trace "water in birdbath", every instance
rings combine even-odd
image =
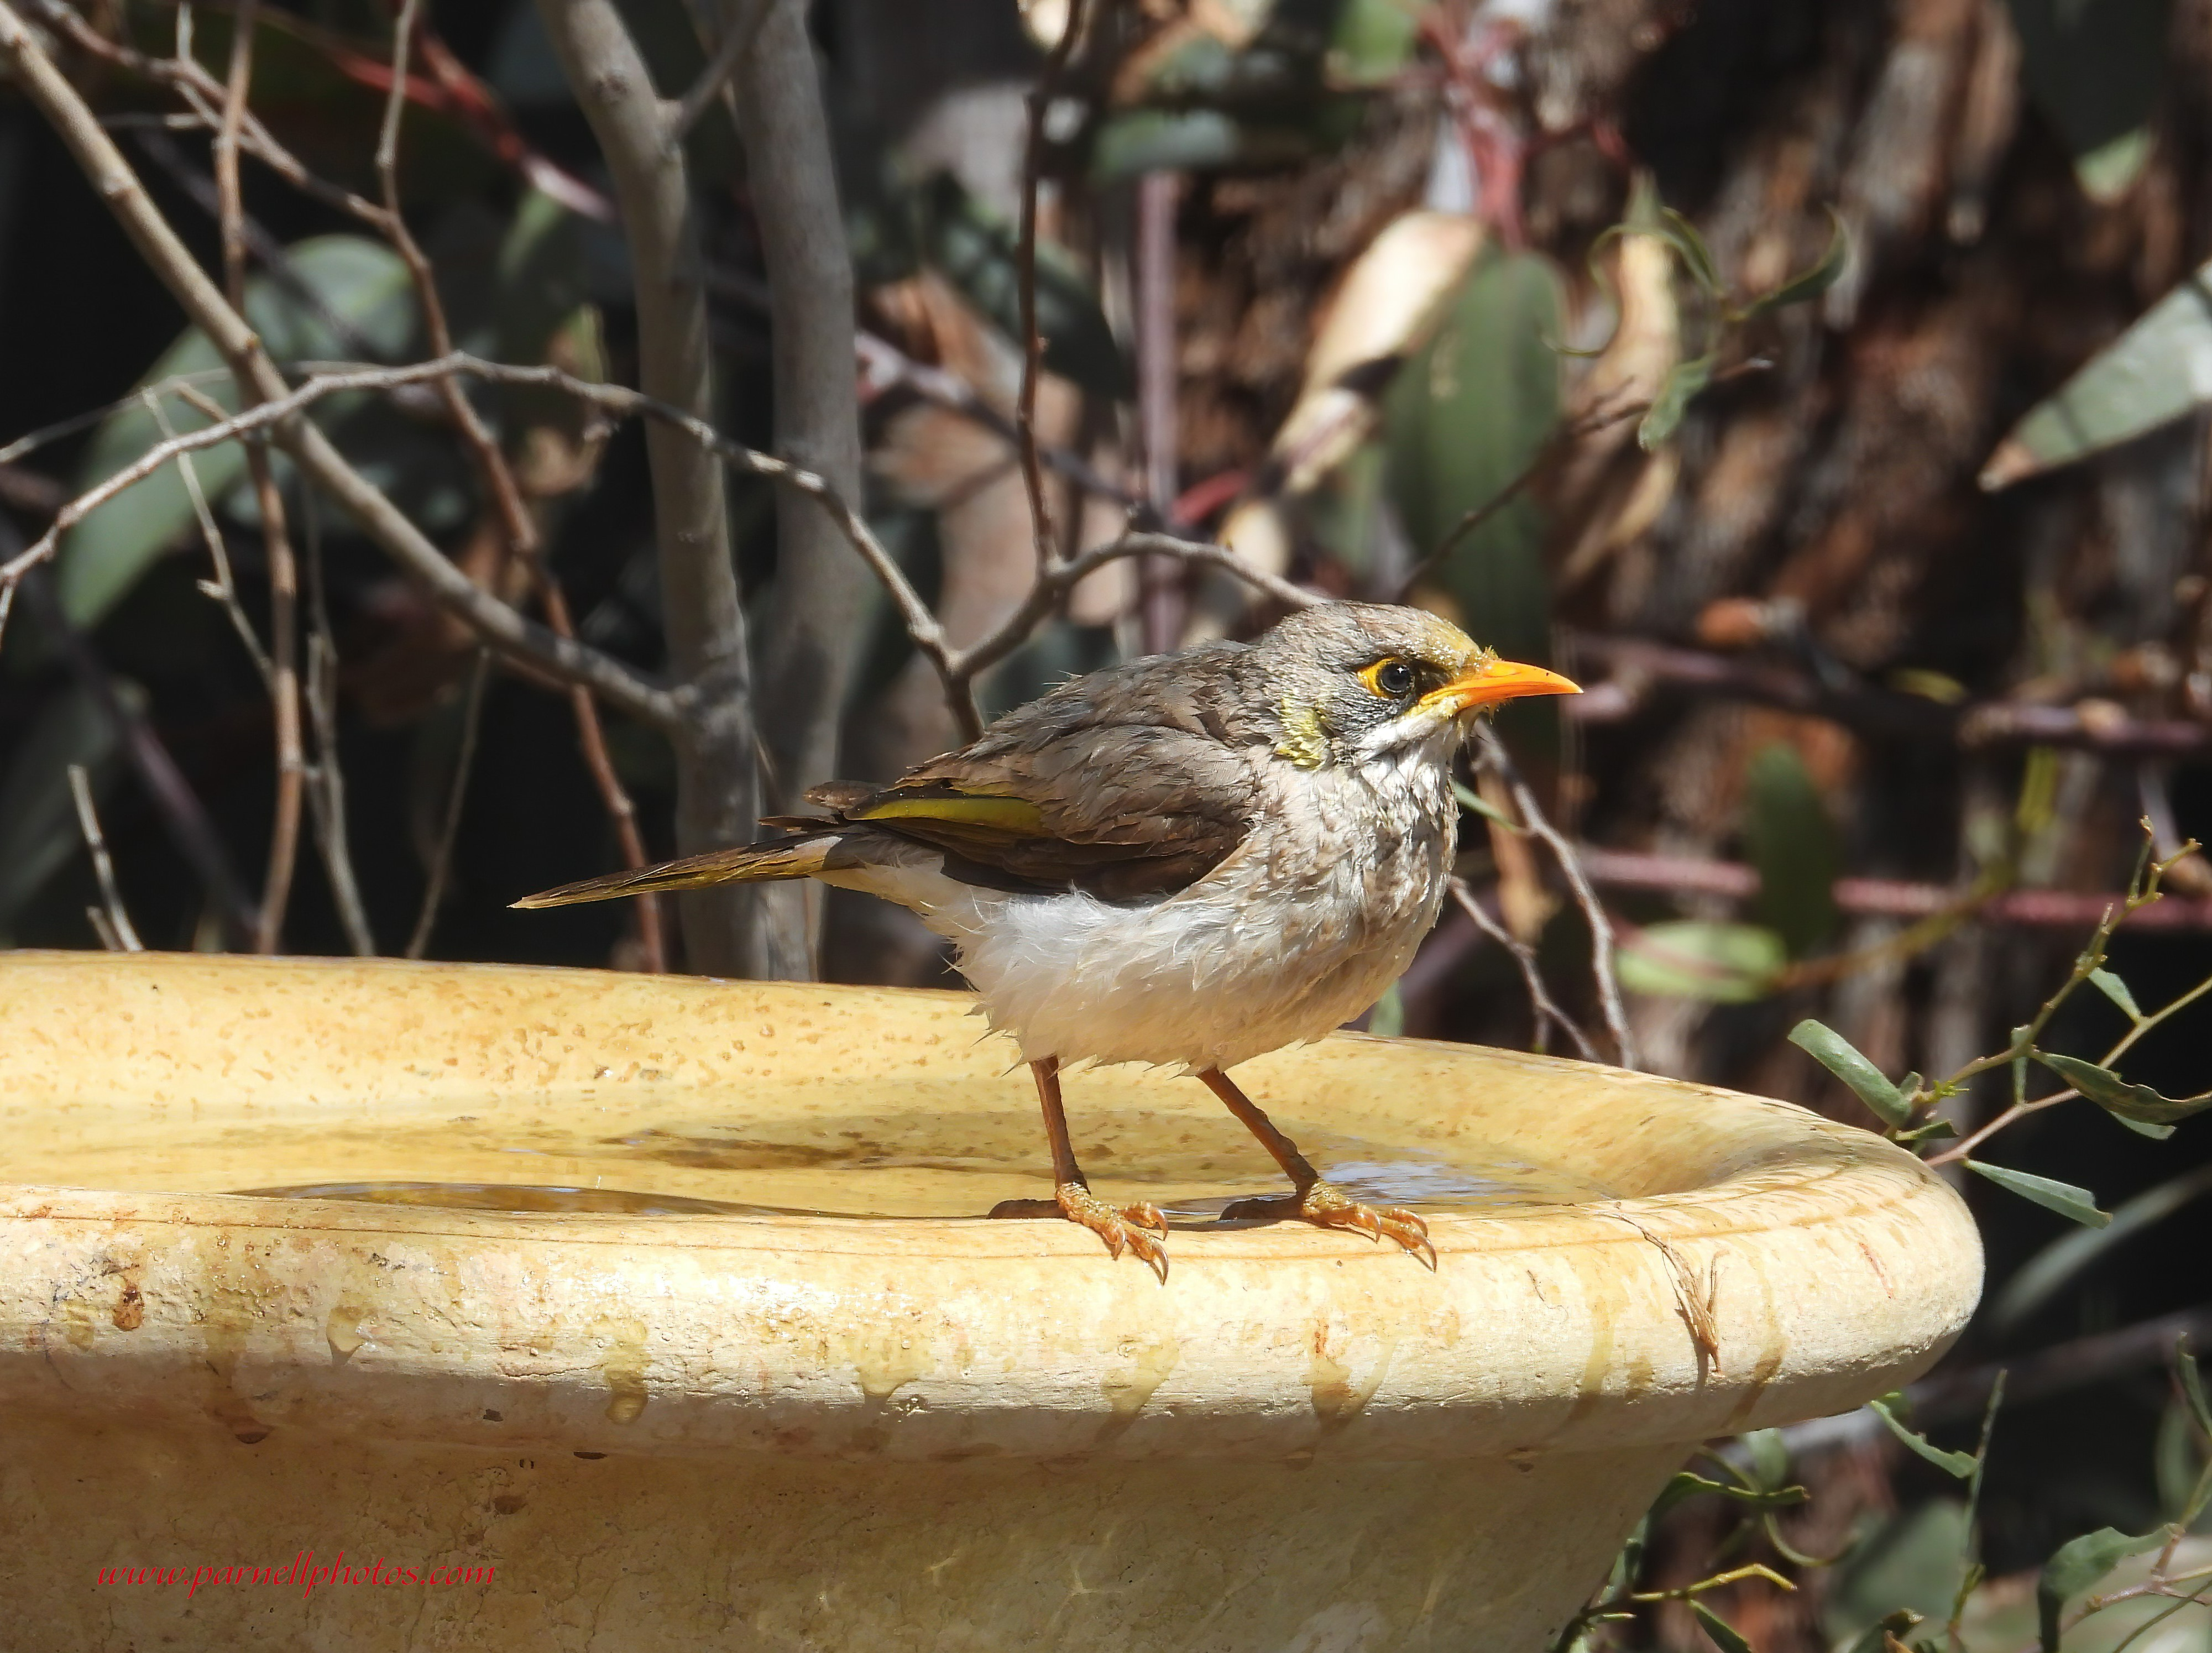
[[[516,1212],[677,1216],[757,1212],[896,1218],[976,1216],[1004,1200],[1043,1194],[1049,1170],[1041,1121],[1024,1073],[982,1081],[927,1073],[901,1082],[824,1073],[769,1085],[665,1081],[647,1073],[599,1084],[441,1093],[388,1082],[349,1095],[299,1093],[181,1101],[148,1095],[62,1110],[10,1165],[15,1181],[172,1193],[231,1193]],[[1283,1192],[1285,1182],[1260,1146],[1198,1085],[1127,1068],[1071,1073],[1066,1090],[1074,1146],[1092,1185],[1111,1200],[1149,1200],[1182,1220],[1206,1221],[1237,1199]],[[1556,1205],[1612,1196],[1598,1182],[1482,1138],[1478,1116],[1421,1121],[1434,1130],[1405,1133],[1347,1101],[1319,1095],[1272,1097],[1257,1095],[1323,1173],[1358,1199],[1431,1211]]]
[[[1002,1199],[1038,1196],[1048,1175],[1042,1131],[1034,1107],[982,1105],[959,1087],[920,1083],[897,1095],[828,1079],[811,1086],[800,1107],[787,1091],[765,1109],[694,1088],[506,1094],[456,1109],[377,1109],[380,1117],[304,1135],[284,1117],[224,1122],[222,1158],[255,1174],[233,1178],[222,1192],[526,1213],[766,1214],[928,1218],[981,1215]],[[1152,1200],[1173,1218],[1206,1220],[1238,1199],[1282,1192],[1285,1181],[1258,1144],[1197,1086],[1113,1085],[1087,1104],[1080,1077],[1070,1082],[1069,1110],[1076,1152],[1094,1186],[1110,1198]],[[1553,1205],[1611,1197],[1595,1181],[1456,1135],[1414,1146],[1361,1133],[1285,1111],[1281,1121],[1324,1174],[1357,1199],[1430,1211]],[[200,1189],[208,1155],[191,1154]]]

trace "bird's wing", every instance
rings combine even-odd
[[[1164,680],[1151,661],[1081,680],[1002,720],[974,744],[920,766],[890,787],[839,810],[840,816],[929,844],[955,858],[947,870],[983,882],[1043,889],[1078,887],[1111,900],[1173,895],[1204,876],[1243,842],[1258,808],[1258,781],[1250,757],[1212,710],[1223,696],[1211,673],[1190,674],[1187,655],[1183,671]]]

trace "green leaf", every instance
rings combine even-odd
[[[1648,453],[1663,444],[1677,429],[1692,399],[1711,382],[1718,357],[1710,354],[1677,362],[1670,368],[1653,402],[1638,425],[1637,436],[1639,446]]]
[[[1540,341],[1560,328],[1561,282],[1554,265],[1536,254],[1505,252],[1492,246],[1478,256],[1427,343],[1396,374],[1383,395],[1381,434],[1388,455],[1387,489],[1409,540],[1424,552],[1438,545],[1468,512],[1489,502],[1528,467],[1558,425],[1560,404],[1560,363]],[[1507,658],[1540,661],[1548,657],[1553,638],[1543,514],[1524,492],[1461,539],[1429,576],[1491,645]],[[1556,714],[1530,702],[1522,730],[1554,728]]]
[[[1721,1002],[1749,1002],[1775,992],[1788,963],[1782,938],[1763,927],[1702,921],[1681,921],[1645,927],[1626,938],[1620,952],[1619,974],[1623,985],[1640,993]]]
[[[1867,1402],[1868,1406],[1900,1442],[1923,1459],[1960,1480],[1972,1479],[1979,1462],[1975,1455],[1936,1448],[1921,1434],[1909,1429],[1898,1415],[1905,1401],[1900,1391]]]
[[[1397,984],[1394,981],[1372,1007],[1369,1018],[1368,1032],[1377,1036],[1395,1037],[1403,1035],[1405,1018],[1404,1005]]]
[[[1831,938],[1838,920],[1832,888],[1842,858],[1837,831],[1818,789],[1795,747],[1775,741],[1759,749],[1747,766],[1743,832],[1750,858],[1761,879],[1756,912],[1761,921],[1782,936],[1791,958],[1804,958]]]
[[[2212,1166],[2197,1166],[2120,1204],[2106,1226],[2064,1234],[2037,1253],[2013,1274],[1990,1307],[1990,1328],[2000,1334],[2014,1329],[2122,1241],[2155,1225],[2212,1189]]]
[[[1418,40],[1420,7],[1411,0],[1345,0],[1330,40],[1328,56],[1332,77],[1339,86],[1355,86],[1384,81],[1401,70],[1412,56]]]
[[[2112,972],[2101,967],[2090,971],[2088,979],[2133,1022],[2141,1022],[2142,1015],[2130,991],[2122,979]]]
[[[1747,321],[1780,308],[1812,301],[1824,294],[1842,275],[1849,260],[1850,244],[1848,231],[1839,214],[1829,208],[1832,230],[1829,244],[1814,264],[1765,294],[1751,300],[1735,316],[1736,321]]]
[[[2209,1401],[2200,1367],[2185,1335],[2178,1340],[2176,1351],[2176,1371],[2184,1395],[2198,1427],[2209,1437],[2212,1437],[2212,1401]]]
[[[2056,1551],[2045,1564],[2038,1577],[2037,1599],[2040,1644],[2045,1653],[2060,1653],[2060,1616],[2065,1601],[2091,1589],[2123,1559],[2162,1545],[2168,1536],[2162,1528],[2146,1535],[2130,1535],[2108,1527],[2072,1540]]]
[[[1527,830],[1504,811],[1481,797],[1480,793],[1455,779],[1451,784],[1455,798],[1462,807],[1515,834],[1524,833]]]
[[[57,591],[66,615],[79,628],[93,626],[131,588],[152,562],[191,532],[195,520],[189,495],[176,466],[171,464],[90,513],[63,538],[56,564]],[[294,270],[326,310],[384,357],[397,359],[416,331],[416,310],[406,267],[383,243],[350,235],[331,235],[299,242],[286,251]],[[314,306],[306,305],[264,275],[248,283],[245,313],[278,362],[350,357],[356,352]],[[109,416],[94,437],[76,483],[87,489],[135,462],[164,439],[149,411],[135,404]],[[222,368],[222,359],[204,334],[195,328],[184,334],[148,371],[141,385]],[[222,497],[245,474],[245,454],[237,444],[227,444],[191,456],[204,494],[211,501]],[[164,404],[173,428],[184,435],[213,422],[173,397]],[[200,389],[228,414],[237,409],[235,389],[226,377],[204,382]],[[314,413],[318,422],[329,427],[362,398],[328,398]]]
[[[2095,1207],[2094,1194],[2085,1188],[1970,1158],[1962,1162],[1970,1170],[2014,1194],[2090,1227],[2101,1228],[2112,1221],[2111,1214]]]
[[[1661,206],[1658,215],[1657,233],[1674,249],[1692,278],[1710,295],[1718,295],[1724,289],[1706,242],[1692,221],[1674,208]]]
[[[1770,1490],[1780,1489],[1785,1482],[1790,1465],[1790,1450],[1780,1429],[1771,1428],[1749,1432],[1740,1437],[1751,1462],[1753,1478],[1760,1487]]]
[[[1688,1605],[1708,1637],[1724,1653],[1754,1653],[1752,1644],[1740,1632],[1698,1600],[1692,1598]]]
[[[1901,1641],[1905,1633],[1926,1620],[1924,1615],[1910,1608],[1900,1608],[1869,1626],[1850,1646],[1846,1653],[1883,1653],[1887,1644],[1886,1638],[1893,1636]]]
[[[2212,264],[2199,267],[2017,423],[1984,466],[1980,485],[1990,491],[2119,444],[2182,417],[2206,400],[2212,380]]]
[[[921,210],[924,255],[977,311],[1017,343],[1022,337],[1018,240],[1015,230],[977,201],[948,173],[940,173],[923,193]],[[1036,263],[1036,314],[1045,368],[1103,396],[1127,396],[1132,382],[1128,365],[1085,273],[1066,251],[1039,240]]]
[[[1911,1111],[1911,1097],[1886,1079],[1869,1060],[1838,1033],[1815,1019],[1807,1018],[1796,1024],[1789,1036],[1790,1042],[1808,1052],[1851,1089],[1870,1109],[1893,1128],[1908,1123]]]
[[[1688,1471],[1677,1472],[1650,1508],[1650,1518],[1654,1521],[1680,1504],[1697,1496],[1718,1495],[1762,1511],[1795,1507],[1806,1502],[1808,1496],[1804,1487],[1795,1486],[1767,1488],[1741,1486],[1711,1480]]]
[[[117,769],[117,733],[104,708],[90,693],[73,685],[48,698],[18,742],[0,789],[0,933],[4,933],[53,875],[75,857],[85,854],[66,773],[72,763],[85,767],[96,797],[112,782]],[[120,685],[134,701],[143,697],[135,685]]]
[[[2168,1125],[2212,1107],[2212,1092],[2179,1099],[2168,1099],[2150,1087],[2125,1082],[2108,1069],[2076,1058],[2036,1051],[2033,1057],[2093,1102],[2123,1118],[2155,1125]]]

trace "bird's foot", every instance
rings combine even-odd
[[[988,1213],[991,1218],[1060,1217],[1084,1226],[1100,1237],[1112,1257],[1118,1259],[1126,1249],[1152,1269],[1164,1284],[1168,1265],[1164,1243],[1168,1224],[1157,1206],[1148,1202],[1117,1207],[1099,1198],[1080,1182],[1057,1184],[1053,1200],[1012,1200],[1000,1202]]]
[[[1259,1218],[1294,1218],[1326,1227],[1351,1229],[1377,1241],[1388,1237],[1434,1270],[1437,1262],[1424,1218],[1403,1207],[1376,1208],[1357,1201],[1326,1181],[1316,1181],[1301,1193],[1239,1200],[1220,1213],[1224,1220]]]

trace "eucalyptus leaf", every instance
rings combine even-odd
[[[2047,1178],[1968,1158],[1963,1162],[1968,1169],[2014,1194],[2092,1228],[2102,1228],[2112,1221],[2112,1214],[2098,1208],[2090,1190]]]
[[[1658,213],[1657,232],[1674,249],[1692,279],[1710,295],[1718,295],[1724,289],[1707,244],[1692,221],[1674,208],[1662,206]]]
[[[1808,1052],[1851,1089],[1869,1109],[1892,1127],[1901,1127],[1909,1121],[1911,1111],[1911,1097],[1886,1079],[1876,1067],[1838,1033],[1815,1019],[1807,1018],[1797,1024],[1789,1036],[1790,1042]]]
[[[1504,811],[1483,798],[1474,789],[1455,779],[1451,784],[1455,798],[1462,808],[1513,833],[1521,834],[1528,830]]]
[[[103,708],[90,692],[72,684],[46,701],[18,740],[0,788],[0,933],[9,930],[24,908],[70,859],[85,853],[67,775],[71,764],[85,767],[96,797],[104,793],[118,769],[118,733]],[[118,686],[131,702],[143,702],[143,694],[134,684]]]
[[[2208,1400],[2208,1393],[2200,1366],[2185,1336],[2178,1340],[2175,1363],[2178,1377],[2185,1400],[2198,1426],[2208,1437],[2212,1437],[2212,1400]]]
[[[1905,1632],[1925,1620],[1924,1615],[1910,1608],[1900,1608],[1869,1626],[1850,1646],[1846,1653],[1884,1653],[1890,1638],[1901,1638]]]
[[[1779,1429],[1770,1428],[1749,1432],[1739,1437],[1751,1462],[1753,1480],[1760,1487],[1771,1491],[1784,1486],[1791,1458],[1786,1440]]]
[[[178,468],[170,464],[90,513],[63,538],[56,562],[57,592],[68,618],[79,628],[94,625],[131,589],[153,561],[193,531],[194,509]],[[417,321],[405,264],[386,245],[358,236],[332,234],[301,242],[286,250],[292,270],[325,308],[388,359],[400,356],[413,338]],[[245,313],[270,354],[280,363],[343,357],[352,353],[316,308],[303,304],[265,276],[248,283]],[[82,491],[133,464],[164,439],[158,422],[143,404],[133,404],[108,416],[93,439],[76,483]],[[222,358],[204,334],[193,328],[165,351],[140,381],[143,386],[222,367]],[[231,442],[192,455],[194,468],[208,499],[221,499],[240,482],[246,471],[243,449]],[[164,400],[165,415],[178,435],[202,428],[213,421],[177,398]],[[313,416],[325,427],[342,418],[360,398],[333,398],[318,405]],[[206,385],[204,392],[228,415],[237,408],[234,386],[220,379]]]
[[[1782,937],[1791,957],[1803,958],[1832,937],[1838,920],[1832,887],[1842,860],[1838,835],[1817,787],[1795,747],[1776,741],[1761,748],[1753,756],[1747,773],[1744,834],[1750,858],[1760,878],[1757,916]]]
[[[1377,1036],[1396,1037],[1403,1035],[1405,1020],[1404,1003],[1397,984],[1394,981],[1372,1007],[1369,1016],[1368,1032]]]
[[[1979,1462],[1975,1455],[1936,1448],[1920,1434],[1910,1429],[1898,1416],[1903,1396],[1894,1393],[1867,1402],[1868,1406],[1900,1442],[1921,1458],[1960,1480],[1972,1479]]]
[[[2087,979],[2094,985],[2133,1022],[2139,1022],[2144,1018],[2124,980],[2108,969],[2099,968],[2091,970]]]
[[[1827,291],[1840,278],[1849,261],[1850,245],[1848,230],[1841,216],[1830,208],[1831,240],[1817,263],[1767,293],[1753,298],[1735,315],[1738,321],[1747,321],[1772,311],[1814,300]]]
[[[2044,1653],[2058,1653],[2061,1647],[2060,1616],[2065,1601],[2090,1589],[2122,1560],[2162,1545],[2169,1535],[2161,1528],[2145,1535],[2130,1535],[2108,1527],[2076,1538],[2062,1546],[2047,1559],[2039,1575],[2036,1591],[2040,1644]]]
[[[1559,331],[1561,284],[1557,268],[1541,256],[1491,249],[1480,253],[1428,342],[1391,380],[1382,401],[1389,495],[1412,544],[1423,553],[1437,545],[1468,511],[1488,503],[1526,470],[1559,424],[1561,368],[1541,339]],[[1431,574],[1472,633],[1508,658],[1540,661],[1547,657],[1553,637],[1543,514],[1524,493],[1460,540]],[[1530,705],[1536,715],[1521,726],[1547,730],[1552,712]]]
[[[1711,383],[1718,357],[1709,354],[1675,363],[1668,370],[1655,398],[1638,426],[1637,438],[1640,447],[1649,453],[1663,444],[1676,430],[1693,398]]]
[[[1693,1613],[1708,1637],[1724,1653],[1754,1653],[1752,1645],[1745,1637],[1698,1600],[1693,1598],[1689,1604]]]
[[[2196,1167],[2117,1206],[2108,1225],[2064,1234],[2033,1255],[2012,1275],[1989,1309],[1990,1329],[2000,1334],[2014,1329],[2123,1241],[2156,1225],[2212,1190],[2212,1165]]]
[[[2184,416],[2212,397],[2212,264],[2196,270],[2017,423],[1985,464],[1980,480],[1984,489],[2001,489],[2046,469],[2070,463],[2132,439]]]
[[[1653,1521],[1690,1498],[1709,1495],[1720,1496],[1762,1511],[1795,1507],[1806,1502],[1808,1495],[1802,1486],[1758,1487],[1734,1485],[1683,1471],[1674,1475],[1650,1510]]]
[[[2212,1092],[2172,1100],[2148,1086],[2130,1083],[2100,1066],[2069,1056],[2037,1051],[2033,1057],[2093,1102],[2123,1118],[2155,1125],[2168,1125],[2212,1107]]]
[[[1720,1002],[1747,1002],[1768,996],[1776,990],[1787,963],[1787,951],[1779,935],[1764,927],[1703,921],[1681,921],[1644,927],[1625,939],[1618,960],[1621,984],[1639,993]]]
[[[976,310],[1016,342],[1022,338],[1018,248],[1015,230],[975,199],[948,173],[940,173],[924,191],[921,204],[924,255]],[[1045,368],[1103,396],[1121,397],[1130,393],[1132,380],[1128,365],[1091,284],[1069,253],[1040,240],[1036,264],[1036,318]]]

